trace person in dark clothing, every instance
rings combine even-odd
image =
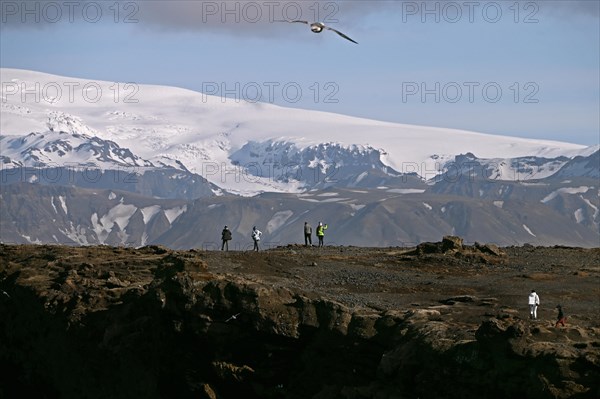
[[[566,317],[565,315],[562,307],[560,304],[555,307],[558,309],[558,313],[557,320],[555,324],[555,328],[556,326],[557,328],[560,323],[564,328],[565,326]]]
[[[304,232],[305,246],[312,246],[312,226],[306,222],[304,224]]]
[[[224,250],[228,251],[228,243],[232,238],[232,234],[230,230],[229,231],[228,226],[225,226],[222,232],[222,246],[221,250],[223,251]]]

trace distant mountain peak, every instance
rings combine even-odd
[[[71,78],[14,69],[2,69],[2,79],[15,90],[3,94],[0,127],[2,135],[22,136],[34,132],[65,132],[88,139],[85,145],[72,143],[76,136],[69,140],[73,150],[58,143],[47,152],[38,147],[26,160],[13,151],[8,155],[3,152],[4,165],[18,165],[30,162],[94,162],[101,164],[169,166],[199,174],[223,189],[248,195],[266,191],[295,192],[307,182],[300,179],[243,179],[257,174],[254,160],[241,155],[256,142],[266,151],[265,143],[271,143],[271,149],[283,157],[284,148],[300,157],[302,172],[311,173],[319,164],[322,169],[331,171],[334,163],[338,168],[343,158],[343,165],[362,163],[362,171],[357,167],[340,181],[345,184],[377,169],[378,173],[415,175],[431,180],[432,175],[444,173],[443,163],[464,153],[462,162],[529,157],[572,158],[586,150],[584,146],[567,143],[499,136],[459,130],[390,123],[330,113],[226,100],[194,91],[171,87],[135,84],[135,91],[115,98],[115,83]],[[92,102],[83,95],[56,97],[51,102],[27,100],[35,96],[22,96],[22,86],[35,87],[36,82],[42,87],[47,84],[82,87],[92,84],[103,94]],[[305,155],[315,153],[312,165],[306,164]],[[76,148],[78,157],[74,161],[67,154],[73,154]],[[360,183],[365,184],[368,180],[361,178]]]
[[[82,167],[93,167],[101,169],[116,169],[120,167],[154,167],[152,162],[142,159],[126,148],[122,148],[115,142],[75,131],[69,132],[61,130],[50,130],[42,133],[36,132],[21,137],[9,136],[0,136],[0,144],[3,149],[3,155],[2,162],[4,167],[18,166],[23,167],[55,167],[59,166]]]

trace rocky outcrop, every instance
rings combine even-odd
[[[503,263],[506,259],[506,253],[500,249],[497,245],[490,243],[483,244],[476,242],[472,245],[464,245],[462,237],[452,236],[444,236],[441,242],[427,242],[419,244],[414,251],[407,252],[406,256],[431,257],[435,258],[436,255],[443,255],[445,259],[449,255],[456,259],[462,260],[468,262],[495,263]]]
[[[349,398],[499,398],[516,397],[539,398],[594,398],[600,391],[600,329],[569,326],[561,330],[520,320],[511,310],[494,307],[494,299],[465,295],[448,298],[435,306],[415,306],[405,309],[377,310],[363,307],[351,308],[337,300],[290,287],[269,278],[213,272],[204,254],[198,251],[174,252],[162,247],[147,247],[138,250],[104,247],[70,249],[62,247],[36,247],[2,246],[0,254],[0,287],[7,295],[0,295],[0,360],[5,366],[0,379],[0,397],[95,398]],[[478,325],[467,324],[452,316],[470,306],[489,309],[489,315]]]

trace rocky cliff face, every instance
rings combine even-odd
[[[1,246],[0,255],[0,361],[4,365],[0,380],[0,397],[97,398],[472,398],[594,398],[600,393],[600,334],[594,288],[599,276],[599,250],[515,248],[502,249],[492,246],[464,247],[459,239],[423,246],[413,250],[338,248],[318,252],[311,248],[287,247],[261,253],[175,252],[158,246],[135,249],[100,247]],[[550,288],[558,278],[569,293],[564,298],[571,313],[566,328],[554,328],[550,309],[536,321],[527,320],[526,313],[519,310],[523,298],[513,299],[522,286],[546,286],[545,299],[561,290]],[[551,251],[561,268],[550,270],[543,263]],[[577,306],[568,302],[569,295],[579,295]]]

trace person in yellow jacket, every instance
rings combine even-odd
[[[323,247],[324,245],[324,237],[325,233],[324,231],[328,228],[327,224],[323,224],[322,222],[319,222],[317,227],[316,230],[316,234],[318,238],[318,247]]]

